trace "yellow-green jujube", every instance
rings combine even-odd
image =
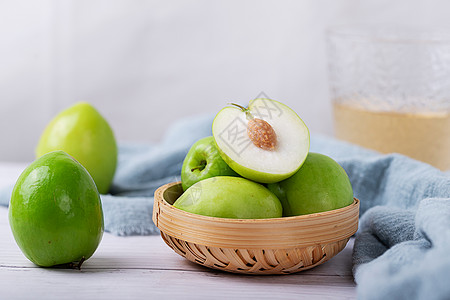
[[[102,116],[93,106],[85,102],[80,102],[65,110],[58,114],[47,126],[42,134],[36,149],[36,156],[39,157],[49,152],[57,150],[62,150],[69,154],[82,164],[88,171],[94,180],[100,193],[103,194],[107,193],[112,182],[116,168],[117,160],[117,146],[113,131],[106,120]]]

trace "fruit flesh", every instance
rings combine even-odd
[[[353,190],[349,179],[345,171],[339,164],[329,157],[321,154],[310,152],[304,163],[297,173],[285,180],[277,183],[269,184],[268,187],[280,200],[283,206],[283,216],[291,216],[315,213],[325,211],[341,208],[353,203]]]
[[[27,258],[37,265],[46,267],[74,262],[89,258],[95,251],[103,235],[103,216],[100,198],[94,182],[85,168],[75,161],[68,155],[62,151],[54,151],[43,156],[32,163],[20,176],[14,187],[9,208],[9,222],[15,239],[18,245]]]
[[[42,134],[38,145],[36,149],[36,157],[40,157],[46,153],[57,150],[62,150],[72,156],[84,166],[89,172],[93,178],[101,194],[107,194],[115,172],[117,161],[117,146],[113,132],[106,120],[99,114],[97,110],[88,103],[84,102],[80,102],[58,114],[47,126]]]
[[[287,178],[298,170],[308,154],[309,148],[309,131],[304,123],[293,110],[281,103],[270,99],[255,99],[248,105],[248,112],[244,112],[239,107],[226,107],[219,112],[213,122],[213,134],[218,148],[223,158],[231,168],[243,177],[262,183],[268,183],[277,182]],[[272,151],[268,151],[254,145],[246,133],[248,121],[248,113],[250,113],[255,117],[263,120],[270,124],[277,136],[277,147]],[[278,110],[274,112],[269,109]],[[265,110],[264,108],[270,106]]]
[[[219,176],[221,177],[214,177],[203,180],[193,185],[176,200],[173,206],[179,209],[193,213],[206,216],[225,218],[246,219],[275,218],[282,216],[282,208],[280,202],[275,195],[262,185],[240,177]]]

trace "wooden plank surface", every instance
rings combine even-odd
[[[254,276],[231,274],[213,270],[194,264],[180,257],[164,244],[160,236],[117,237],[106,233],[95,254],[83,264],[82,270],[39,268],[27,260],[16,245],[9,227],[6,208],[0,207],[0,299],[136,299],[154,296],[158,298],[187,299],[217,298],[222,299],[295,299],[299,298],[312,299],[353,299],[357,296],[351,272],[351,255],[353,240],[351,240],[343,251],[329,261],[313,269],[295,274],[275,276]],[[25,164],[0,164],[0,187],[14,182]]]

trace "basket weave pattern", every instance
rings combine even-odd
[[[155,202],[153,214],[153,221],[160,230],[163,240],[178,254],[195,263],[212,268],[230,272],[250,274],[287,274],[309,269],[326,261],[341,251],[345,246],[350,236],[356,232],[358,223],[359,201],[355,199],[354,203],[347,207],[333,211],[302,216],[284,218],[240,220],[207,217],[189,213],[176,209],[171,205],[182,192],[181,188],[179,183],[171,183],[159,188],[155,193]]]
[[[237,273],[268,274],[287,274],[309,269],[326,261],[335,255],[343,249],[349,239],[323,245],[312,246],[300,248],[280,249],[236,249],[213,247],[206,246],[188,242],[172,237],[162,232],[161,235],[163,239],[175,252],[191,261],[214,269]]]

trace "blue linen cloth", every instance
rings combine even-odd
[[[450,174],[436,169],[428,165],[397,154],[384,155],[327,137],[312,134],[310,151],[329,155],[340,163],[349,175],[356,197],[360,199],[360,226],[355,240],[353,258],[353,268],[359,299],[450,299],[450,186]],[[118,166],[112,188],[109,195],[102,195],[106,231],[116,235],[145,235],[159,233],[151,221],[154,192],[160,185],[178,180],[183,160],[191,145],[200,138],[211,135],[212,116],[206,115],[184,119],[173,125],[166,134],[162,142],[157,145],[137,144],[120,146]],[[0,189],[0,205],[8,206],[12,186]]]

